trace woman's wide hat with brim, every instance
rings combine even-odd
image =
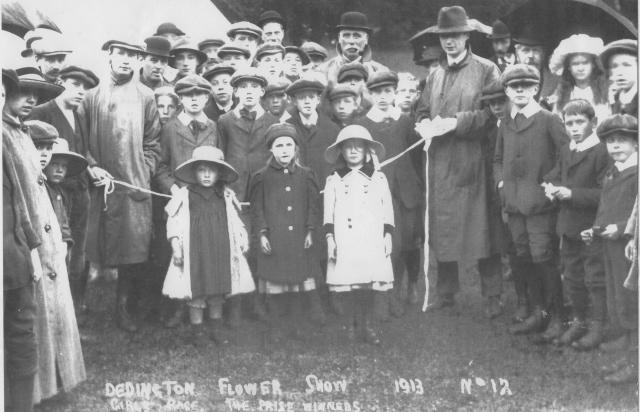
[[[465,33],[475,31],[475,28],[470,23],[466,12],[464,8],[460,6],[453,6],[449,7],[442,7],[439,11],[438,16],[437,25],[428,28],[425,32],[437,34],[456,33]]]
[[[185,183],[192,184],[197,184],[195,173],[195,166],[202,162],[212,164],[217,166],[219,171],[219,179],[227,183],[231,183],[238,179],[238,173],[232,166],[225,161],[223,152],[218,148],[211,146],[201,146],[194,149],[191,159],[187,160],[177,167],[174,173],[174,177]]]
[[[374,140],[369,132],[365,127],[358,125],[349,125],[342,129],[339,133],[335,142],[325,150],[325,160],[330,163],[335,164],[340,155],[341,151],[340,147],[343,142],[352,139],[356,139],[364,141],[380,160],[384,158],[385,154],[385,148],[381,143]]]
[[[18,77],[18,84],[20,89],[23,90],[27,89],[36,91],[38,98],[38,104],[42,104],[58,96],[64,91],[64,87],[46,81],[41,73],[38,69],[31,67],[26,67],[15,70]]]
[[[584,34],[574,34],[567,38],[562,40],[554,51],[549,61],[549,70],[555,75],[560,76],[564,73],[565,61],[569,56],[576,54],[585,54],[593,56],[596,60],[596,64],[600,64],[597,58],[604,48],[604,44],[601,38],[593,37]]]

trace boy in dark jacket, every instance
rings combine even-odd
[[[505,210],[508,215],[508,225],[514,241],[517,256],[524,261],[529,268],[527,284],[533,309],[529,317],[510,329],[511,333],[520,334],[535,332],[541,329],[551,313],[551,321],[543,334],[545,338],[558,336],[562,332],[560,316],[562,306],[560,274],[555,261],[555,207],[546,196],[541,185],[544,176],[553,168],[561,147],[569,141],[564,125],[559,117],[544,109],[535,101],[540,82],[540,73],[536,68],[522,63],[507,67],[501,78],[506,93],[511,103],[511,112],[505,118],[498,131],[494,161],[494,181],[505,198]]]
[[[580,233],[591,227],[595,218],[597,206],[600,196],[601,184],[605,173],[610,166],[610,160],[605,146],[595,134],[596,119],[593,106],[587,100],[572,100],[563,109],[565,126],[571,138],[570,144],[562,147],[558,161],[554,169],[545,176],[543,186],[549,198],[559,203],[560,208],[556,228],[556,232],[560,239],[560,253],[564,270],[564,280],[571,304],[573,319],[568,328],[555,342],[562,345],[572,345],[575,349],[586,350],[597,347],[602,342],[606,312],[602,245],[599,238],[587,246],[580,238]],[[592,308],[589,324],[586,324],[589,300]]]
[[[626,356],[601,370],[609,374],[603,379],[611,383],[629,382],[637,378],[638,318],[638,300],[637,293],[623,287],[631,264],[625,257],[626,240],[623,235],[628,220],[632,212],[637,194],[638,158],[638,126],[637,119],[630,115],[614,115],[601,123],[597,130],[598,137],[605,142],[609,154],[614,162],[613,166],[608,169],[604,180],[599,204],[593,228],[581,232],[582,238],[587,242],[593,241],[594,235],[602,238],[602,245],[606,285],[607,307],[610,321],[614,330],[621,333],[618,338],[600,345],[603,351],[624,351]]]

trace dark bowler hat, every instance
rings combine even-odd
[[[26,67],[15,70],[18,77],[18,83],[19,89],[24,90],[26,89],[35,91],[38,97],[38,104],[42,104],[58,96],[64,91],[64,87],[46,81],[41,72],[37,68],[31,67]]]
[[[3,67],[2,72],[2,82],[5,86],[5,88],[10,88],[14,90],[16,90],[18,87],[19,82],[18,77],[14,69],[4,69]]]
[[[192,52],[197,56],[198,61],[198,65],[204,63],[207,59],[207,55],[199,50],[198,46],[189,39],[183,38],[174,45],[170,52],[171,57],[175,58],[176,54],[183,51]]]
[[[608,69],[610,57],[615,54],[629,54],[634,56],[638,56],[638,45],[637,40],[633,39],[621,39],[612,42],[606,45],[603,50],[600,54],[600,59],[604,68]]]
[[[185,33],[178,28],[175,24],[170,22],[166,22],[159,25],[154,36],[158,36],[166,34],[172,34],[180,36],[185,35]]]
[[[114,47],[118,47],[120,48],[137,52],[143,52],[142,47],[138,45],[118,40],[109,40],[103,44],[101,49],[105,51],[110,51]]]
[[[297,132],[295,126],[292,124],[283,122],[273,124],[267,129],[265,137],[266,143],[268,148],[270,149],[274,141],[279,137],[287,136],[292,138],[297,146],[299,144]]]
[[[34,144],[46,144],[55,143],[59,136],[57,129],[52,125],[48,123],[38,120],[29,120],[24,122],[25,125],[29,127],[29,133],[32,140]]]
[[[540,84],[540,73],[538,69],[530,65],[520,63],[508,66],[502,74],[500,79],[503,86],[506,87],[511,84],[516,82],[521,83],[536,84]]]
[[[542,33],[542,29],[533,25],[527,25],[516,35],[513,37],[513,41],[516,43],[529,46],[544,46],[546,42],[544,37]]]
[[[371,34],[372,29],[369,25],[367,16],[363,13],[355,11],[349,11],[341,15],[340,22],[336,27],[336,30],[360,30]]]
[[[300,47],[309,57],[318,57],[324,59],[328,58],[328,53],[326,48],[315,42],[308,41],[304,43]]]
[[[239,54],[244,55],[246,59],[249,59],[251,53],[249,49],[232,44],[226,44],[218,49],[217,53],[220,60],[225,55],[235,54]]]
[[[333,101],[343,97],[350,96],[356,98],[358,97],[358,93],[354,88],[349,85],[345,84],[338,84],[329,90],[328,97],[330,101]]]
[[[59,158],[63,158],[67,159],[67,172],[66,176],[69,177],[75,176],[86,170],[88,163],[85,157],[77,153],[70,151],[67,140],[63,139],[56,139],[55,143],[52,150],[52,160]]]
[[[258,22],[258,26],[263,27],[267,23],[271,22],[275,22],[281,24],[284,30],[286,26],[285,20],[281,14],[274,10],[267,10],[262,13],[259,17]]]
[[[295,81],[286,89],[286,93],[290,96],[294,96],[298,93],[305,91],[312,91],[321,94],[324,89],[324,85],[320,81],[307,79],[303,78]]]
[[[293,83],[284,77],[280,77],[276,79],[269,81],[265,89],[264,97],[274,94],[285,94],[286,89]]]
[[[176,84],[174,88],[175,93],[178,95],[196,92],[207,94],[211,93],[211,84],[204,78],[198,75],[194,74],[190,74],[179,80]]]
[[[202,76],[204,78],[208,81],[211,81],[214,76],[225,73],[230,75],[234,75],[235,70],[233,67],[223,64],[218,64],[213,67],[205,72]]]
[[[253,67],[249,67],[236,71],[231,78],[230,83],[232,87],[236,87],[239,82],[247,80],[253,81],[259,83],[262,87],[266,87],[267,81],[265,77],[257,68]]]
[[[440,34],[449,33],[462,33],[471,32],[475,30],[469,23],[467,14],[464,8],[460,6],[453,6],[449,7],[443,7],[439,10],[437,24],[425,30],[430,33]]]
[[[628,114],[615,114],[605,119],[597,128],[596,133],[601,140],[605,140],[609,135],[618,134],[626,135],[633,138],[637,141],[638,139],[638,121],[636,117]]]
[[[206,39],[198,43],[198,46],[199,50],[203,51],[205,47],[211,46],[220,47],[225,43],[224,40],[217,38],[209,38],[211,39]]]
[[[241,33],[252,35],[260,39],[262,36],[262,29],[256,25],[247,21],[240,21],[242,22],[233,23],[227,32],[228,37],[232,39],[236,34]]]
[[[499,98],[506,98],[505,90],[501,82],[497,81],[494,81],[485,86],[482,90],[482,94],[479,101],[487,101]]]
[[[379,71],[373,73],[369,78],[366,83],[368,90],[374,90],[385,86],[389,86],[397,87],[398,81],[398,76],[396,72],[390,71]]]
[[[442,57],[443,51],[440,45],[434,46],[425,46],[422,51],[422,55],[418,56],[415,62],[419,65],[428,66],[430,65],[432,61],[438,60]]]
[[[362,78],[365,82],[368,78],[368,73],[366,68],[362,64],[357,62],[352,62],[354,63],[349,63],[345,64],[340,68],[338,73],[337,80],[340,83],[345,79],[349,77],[354,77]]]
[[[496,20],[493,24],[492,29],[492,34],[487,37],[490,39],[501,39],[510,38],[511,34],[506,24],[500,20]]]
[[[258,48],[255,56],[255,60],[259,60],[263,57],[267,55],[280,54],[284,57],[285,49],[282,45],[278,44],[269,43],[265,43]]]
[[[169,40],[164,37],[160,36],[152,36],[145,39],[144,42],[145,45],[143,53],[148,55],[152,55],[160,57],[164,57],[169,58],[170,56],[171,44]]]
[[[99,79],[91,70],[85,69],[75,65],[69,65],[62,68],[59,73],[59,77],[63,80],[68,78],[72,78],[77,79],[81,81],[90,89],[96,87],[99,83]]]
[[[310,60],[308,55],[300,48],[296,46],[286,46],[285,49],[285,54],[292,53],[298,54],[300,58],[303,65],[305,65],[309,64]]]

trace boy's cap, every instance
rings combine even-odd
[[[285,94],[286,90],[292,83],[287,79],[283,77],[280,77],[274,80],[269,80],[265,90],[264,98],[272,94]]]
[[[329,91],[328,95],[329,101],[333,101],[343,97],[350,96],[356,98],[358,97],[358,93],[354,88],[349,85],[345,84],[337,84]]]
[[[201,76],[205,79],[210,82],[216,75],[222,74],[226,74],[233,75],[235,71],[233,67],[223,64],[218,64],[209,69]]]
[[[389,86],[397,87],[398,81],[398,76],[396,72],[390,71],[379,71],[372,74],[367,81],[366,85],[369,90],[373,90],[382,87],[391,85]]]
[[[206,47],[210,46],[221,47],[225,42],[224,40],[217,38],[209,38],[211,39],[206,39],[198,43],[198,47],[200,51],[203,51]]]
[[[199,66],[207,60],[207,55],[199,50],[198,46],[190,40],[186,38],[183,38],[174,45],[170,52],[171,57],[175,58],[176,54],[180,52],[187,51],[196,54],[198,61]],[[175,62],[170,62],[173,64]]]
[[[171,45],[170,41],[166,38],[162,36],[152,36],[144,39],[144,44],[145,44],[143,53],[146,55],[152,55],[162,57],[170,57]]]
[[[325,160],[332,164],[336,162],[340,153],[340,146],[342,142],[351,139],[357,139],[365,141],[381,161],[385,157],[385,147],[379,142],[374,140],[368,130],[364,126],[354,124],[344,127],[339,133],[334,143],[325,150]]]
[[[222,59],[223,55],[239,54],[243,55],[246,59],[250,59],[251,54],[250,50],[246,49],[246,48],[231,44],[225,44],[217,50],[218,58]]]
[[[262,87],[266,87],[267,81],[264,75],[256,68],[252,67],[248,67],[237,71],[233,74],[231,78],[230,83],[232,87],[236,87],[239,82],[248,80],[258,82]]]
[[[494,81],[482,88],[482,94],[479,101],[488,101],[493,99],[502,98],[506,98],[506,94],[502,83],[498,81]]]
[[[68,78],[72,78],[77,79],[85,83],[86,87],[90,89],[96,87],[99,83],[99,78],[90,70],[74,65],[69,65],[64,67],[60,70],[59,75],[60,79],[64,80]]]
[[[276,22],[282,25],[283,29],[286,29],[286,25],[285,20],[282,15],[278,12],[274,10],[267,10],[262,13],[259,17],[258,22],[258,26],[263,27],[267,23],[272,22]]]
[[[168,34],[172,34],[180,36],[182,36],[186,34],[178,28],[175,24],[170,22],[166,22],[159,25],[154,36],[158,36]]]
[[[62,36],[54,32],[52,32],[46,36],[40,39],[36,39],[31,42],[32,46],[22,51],[21,54],[24,57],[29,57],[33,55],[38,56],[46,56],[67,55],[73,52]]]
[[[194,92],[198,92],[202,93],[207,94],[211,93],[211,85],[206,79],[201,76],[194,74],[190,74],[179,80],[176,84],[174,88],[175,93],[178,95]]]
[[[265,43],[258,48],[255,56],[255,60],[259,60],[263,57],[267,55],[280,54],[284,57],[285,49],[282,45],[278,44],[269,43]]]
[[[501,81],[504,87],[505,87],[512,83],[517,82],[521,82],[531,84],[540,84],[540,73],[538,69],[530,65],[519,63],[507,67],[501,76]]]
[[[297,146],[299,144],[298,139],[297,131],[294,125],[289,123],[284,122],[280,123],[273,124],[267,129],[265,137],[267,146],[270,149],[274,141],[279,137],[287,136],[292,138]]]
[[[24,122],[25,125],[28,126],[30,136],[34,144],[46,144],[53,143],[59,138],[59,134],[56,128],[52,125],[48,123],[38,120],[29,120]]]
[[[326,48],[319,44],[311,41],[304,42],[300,47],[308,56],[313,57],[319,57],[325,60],[328,56],[328,52]]]
[[[338,73],[337,80],[339,83],[343,81],[349,77],[357,77],[367,81],[368,77],[368,73],[366,68],[360,63],[354,62],[356,63],[349,63],[345,64],[340,68]]]
[[[633,39],[620,39],[612,42],[604,46],[604,48],[600,54],[600,60],[604,68],[608,70],[609,61],[611,57],[615,54],[629,54],[634,56],[638,56],[638,44],[637,40]]]
[[[57,139],[54,144],[52,150],[52,160],[56,158],[66,158],[68,161],[66,177],[76,176],[88,168],[88,162],[85,157],[77,153],[70,151],[67,140],[63,139]]]
[[[492,40],[511,38],[511,34],[508,27],[505,23],[500,20],[496,20],[492,26],[492,33],[487,37]]]
[[[321,82],[304,78],[295,81],[291,85],[287,87],[286,92],[289,96],[294,96],[298,93],[305,91],[312,91],[320,94],[324,91],[324,86]]]
[[[227,36],[232,39],[235,35],[240,33],[252,35],[260,39],[262,36],[262,29],[256,25],[250,22],[246,21],[237,22],[232,24],[227,32]]]
[[[43,75],[37,68],[31,67],[25,67],[15,70],[18,77],[18,85],[20,89],[26,89],[35,90],[38,96],[38,104],[42,104],[58,96],[64,91],[64,87],[49,82],[45,80]]]
[[[609,136],[615,134],[621,134],[629,136],[633,138],[637,141],[638,139],[638,121],[636,117],[628,114],[616,114],[605,119],[597,128],[596,133],[601,140],[605,140]]]
[[[139,53],[143,51],[142,47],[138,45],[119,40],[109,40],[103,44],[101,48],[104,51],[110,51],[112,47],[116,47],[137,52]]]
[[[204,145],[194,149],[191,159],[184,162],[177,167],[173,175],[178,179],[189,184],[197,184],[194,171],[194,166],[199,162],[207,162],[219,166],[220,176],[220,180],[221,180],[227,183],[231,183],[238,179],[238,173],[232,166],[225,161],[223,152],[219,149],[212,146]]]
[[[308,55],[300,48],[296,46],[287,46],[283,49],[285,49],[285,54],[291,53],[295,53],[299,56],[302,63],[302,65],[306,65],[310,63],[310,60]]]

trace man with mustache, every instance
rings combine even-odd
[[[170,56],[171,43],[165,37],[157,36],[153,36],[144,40],[145,46],[142,56],[142,66],[140,70],[140,82],[154,91],[158,88],[169,85],[165,80],[163,76],[169,60]]]
[[[64,43],[60,35],[55,33],[43,39],[35,41],[31,51],[26,51],[25,57],[32,53],[35,57],[36,64],[43,74],[46,81],[56,84],[59,78],[61,68],[64,66],[67,56],[72,52]]]

